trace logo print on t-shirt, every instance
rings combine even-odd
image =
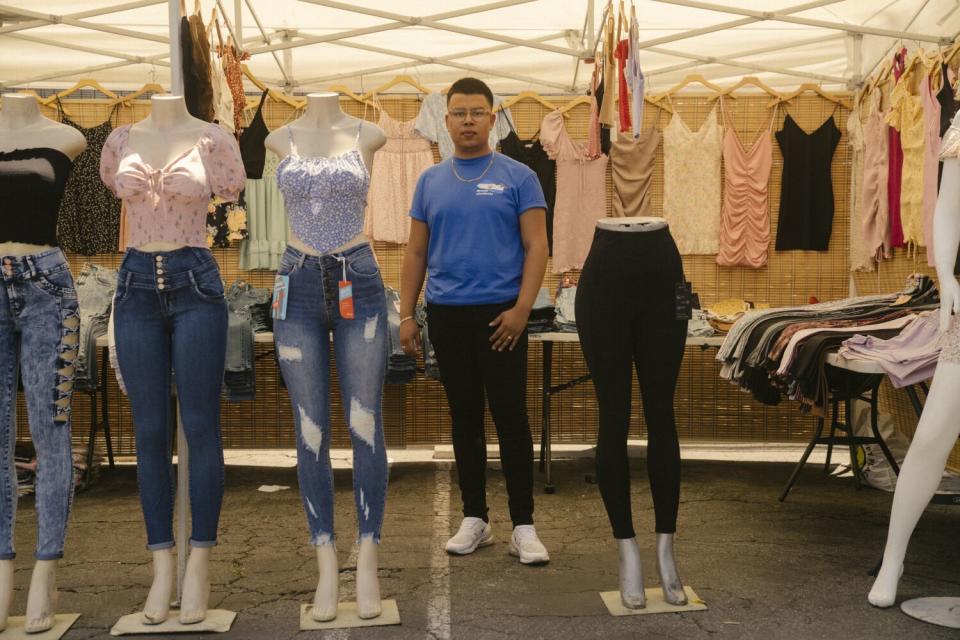
[[[479,183],[476,188],[475,195],[478,196],[489,196],[502,194],[505,190],[507,185],[499,183]]]

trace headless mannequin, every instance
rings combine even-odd
[[[35,96],[26,94],[4,93],[0,113],[0,151],[40,147],[51,148],[60,151],[73,160],[86,149],[86,141],[82,134],[74,128],[48,119],[41,114]],[[53,627],[57,599],[56,576],[57,560],[38,560],[34,566],[28,598],[25,628],[30,633],[45,631]],[[0,631],[5,629],[13,594],[14,560],[0,560]],[[38,253],[51,248],[47,245],[39,245],[8,242],[0,244],[0,256],[22,256]]]
[[[161,95],[151,97],[151,114],[131,127],[128,144],[129,151],[136,154],[151,168],[164,167],[195,145],[209,124],[189,114],[182,96]],[[210,588],[208,568],[210,548],[191,548],[184,576],[179,621],[184,624],[198,623],[206,617]],[[168,618],[176,574],[175,561],[172,548],[152,551],[154,578],[141,617],[145,624],[160,624]],[[136,248],[147,252],[170,251],[181,248],[185,245],[163,242],[151,242]]]
[[[308,95],[305,114],[293,122],[270,133],[264,145],[281,159],[291,154],[290,138],[285,128],[291,127],[300,156],[332,156],[351,150],[357,139],[357,129],[361,121],[342,112],[337,93],[314,93]],[[378,560],[377,543],[370,537],[364,537],[360,543],[357,561],[356,584],[358,614],[360,618],[373,618],[381,614],[381,603],[378,576]],[[319,579],[311,612],[313,620],[326,621],[334,619],[337,613],[339,569],[335,546],[332,542],[316,547]],[[371,123],[363,122],[357,144],[365,165],[371,168],[375,151],[385,144],[386,138],[382,131]],[[308,255],[320,255],[305,243],[290,230],[289,245]],[[330,252],[337,253],[368,240],[362,233]]]
[[[868,597],[870,604],[879,607],[889,607],[895,603],[898,582],[903,570],[903,563],[910,537],[920,517],[937,489],[948,457],[960,434],[960,422],[955,418],[960,412],[960,396],[955,392],[960,386],[960,364],[939,361],[919,424],[899,474],[893,501],[887,540],[882,565]],[[960,159],[946,159],[944,163],[943,176],[934,219],[934,245],[941,303],[940,314],[940,331],[945,332],[952,322],[960,322],[960,286],[953,274],[955,258],[960,242]]]
[[[635,538],[617,539],[619,554],[619,584],[621,600],[625,607],[633,609],[644,608],[646,603],[643,581],[643,571],[638,543]],[[683,586],[678,574],[673,551],[673,534],[665,533],[657,533],[656,538],[657,560],[658,571],[665,601],[678,606],[685,605],[687,601]],[[596,226],[607,231],[626,232],[648,232],[658,230],[669,226],[663,217],[625,217],[599,219]]]

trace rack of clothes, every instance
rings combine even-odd
[[[861,336],[872,340],[893,338],[899,335],[915,336],[916,342],[898,343],[899,348],[909,351],[914,348],[917,360],[923,360],[931,347],[925,331],[914,332],[930,318],[924,312],[936,312],[939,304],[937,288],[928,276],[916,274],[909,277],[903,290],[897,293],[852,298],[801,306],[749,311],[731,328],[716,357],[721,366],[719,376],[751,393],[761,404],[776,405],[785,397],[799,401],[802,409],[820,417],[825,414],[829,384],[836,384],[842,373],[825,365],[825,355],[842,347],[845,341]],[[865,338],[859,338],[850,342],[850,353],[854,352],[853,345]]]

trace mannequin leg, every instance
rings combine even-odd
[[[682,606],[687,604],[687,600],[682,583],[679,577],[673,552],[673,544],[674,534],[657,533],[657,548],[658,570],[665,601],[672,605]]]
[[[0,560],[0,631],[5,630],[13,596],[14,578],[14,560]]]
[[[184,575],[183,587],[180,610],[179,620],[181,624],[194,624],[204,620],[207,613],[210,589],[209,570],[209,560],[211,547],[192,547],[189,556]]]
[[[622,605],[630,609],[640,609],[645,608],[646,602],[643,581],[643,571],[639,548],[635,537],[617,540],[619,552],[619,587]]]
[[[26,614],[25,629],[26,633],[36,633],[48,630],[54,626],[57,602],[56,569],[58,560],[37,560],[34,566],[29,590]]]
[[[141,618],[144,624],[159,624],[165,621],[169,614],[176,570],[174,558],[171,547],[153,551],[153,581],[145,603]]]
[[[362,619],[375,618],[381,614],[381,600],[378,576],[378,544],[372,536],[363,536],[360,541],[357,563],[356,583],[358,616]]]
[[[338,605],[338,584],[339,578],[338,561],[334,544],[332,540],[328,543],[316,546],[316,552],[318,567],[319,579],[311,611],[312,619],[319,622],[324,622],[332,620],[336,617]]]
[[[895,603],[898,582],[903,570],[903,563],[910,537],[919,519],[939,485],[946,461],[960,431],[960,422],[955,418],[960,412],[960,396],[956,392],[960,382],[960,365],[941,361],[938,366],[923,413],[899,475],[893,502],[887,539],[882,565],[868,597],[870,604],[879,607],[889,607]]]

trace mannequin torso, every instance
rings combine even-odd
[[[377,126],[346,114],[340,109],[338,93],[316,93],[307,95],[306,113],[295,121],[270,133],[265,140],[265,147],[282,159],[292,153],[290,138],[296,140],[296,154],[305,157],[331,157],[345,153],[357,147],[368,171],[372,165],[374,153],[386,143],[386,137]],[[289,244],[300,251],[312,255],[318,255],[317,251],[309,247],[290,230]],[[363,234],[359,234],[348,242],[336,248],[331,252],[336,253],[367,240]]]
[[[9,152],[13,150],[43,147],[60,151],[72,161],[86,149],[86,141],[83,135],[73,127],[50,120],[41,114],[34,95],[9,93],[3,96],[2,108],[0,108],[0,152]],[[0,254],[10,256],[18,256],[34,254],[50,247],[48,246],[8,242],[0,244]]]
[[[634,232],[645,232],[657,230],[669,226],[663,217],[624,217],[622,218],[604,218],[597,221],[597,227],[609,231]]]
[[[161,95],[151,97],[151,111],[149,116],[133,125],[130,129],[128,143],[129,150],[138,155],[144,163],[155,170],[165,167],[196,145],[209,123],[194,117],[188,112],[182,96]],[[164,242],[152,242],[136,248],[147,252],[169,251],[181,248],[183,245]]]

